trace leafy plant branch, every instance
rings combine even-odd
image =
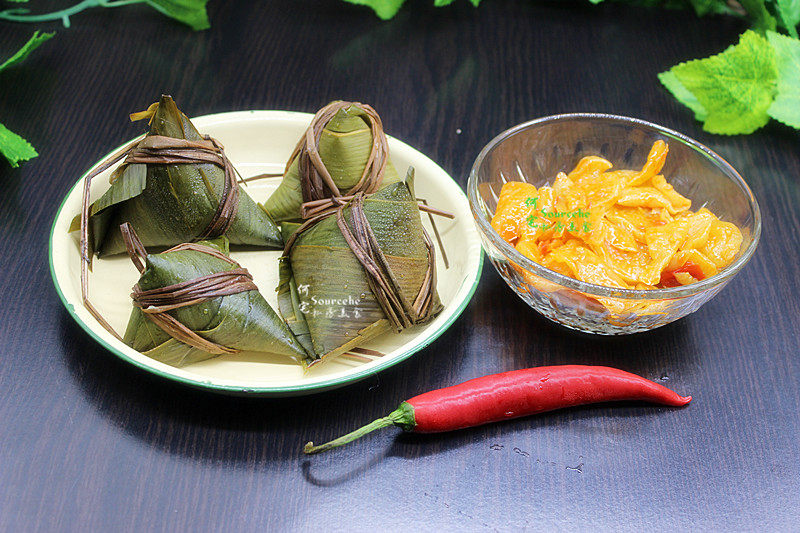
[[[0,11],[0,21],[31,23],[39,23],[53,21],[61,21],[66,28],[70,28],[70,17],[92,8],[114,8],[138,4],[145,4],[165,15],[183,23],[198,31],[210,28],[206,8],[207,0],[84,0],[65,9],[43,14],[31,14],[28,8],[13,8]],[[29,142],[0,123],[0,152],[12,167],[18,167],[20,162],[29,160],[38,156],[37,151]],[[52,33],[41,33],[37,30],[26,44],[16,53],[0,65],[0,72],[21,62],[36,48],[56,34]],[[16,3],[24,3],[28,0],[7,0]]]
[[[204,30],[210,27],[206,9],[207,0],[84,0],[72,6],[61,10],[43,14],[31,14],[28,8],[12,8],[0,12],[0,20],[15,22],[36,23],[60,20],[66,29],[70,27],[70,17],[92,8],[114,8],[138,4],[145,4],[165,15],[191,27],[195,30]]]
[[[7,160],[12,167],[18,167],[20,161],[26,161],[38,156],[38,154],[32,145],[22,137],[10,130],[0,123],[0,152]],[[7,69],[12,67],[24,61],[28,56],[32,52],[43,43],[53,37],[56,33],[41,33],[37,30],[24,46],[0,65],[0,75]]]

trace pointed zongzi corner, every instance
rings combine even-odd
[[[369,196],[358,195],[340,211],[298,227],[287,227],[286,234],[296,230],[290,239],[280,263],[279,309],[297,338],[318,361],[349,351],[375,336],[388,331],[396,331],[432,320],[443,309],[436,290],[434,249],[421,224],[418,206],[409,184],[400,181],[392,184]]]
[[[148,254],[127,225],[122,232],[131,244],[131,257],[142,274],[133,291],[134,307],[123,340],[134,349],[163,363],[179,367],[215,357],[220,354],[242,351],[264,352],[285,355],[300,363],[308,361],[307,353],[284,322],[269,305],[255,286],[249,273],[228,256],[228,240],[224,237],[209,241],[180,245],[159,254]]]
[[[332,197],[348,196],[360,192],[370,194],[401,180],[389,157],[387,143],[380,117],[370,106],[352,102],[335,101],[318,111],[288,162],[281,184],[265,203],[264,207],[277,222],[296,221],[306,218],[300,210],[303,202],[324,201]]]
[[[100,256],[121,253],[125,248],[117,228],[126,221],[134,226],[145,246],[167,246],[225,235],[232,244],[238,244],[280,248],[282,243],[279,229],[265,210],[250,198],[237,181],[237,174],[217,142],[200,134],[186,116],[179,110],[171,97],[165,95],[147,111],[133,115],[131,119],[150,118],[151,127],[147,136],[126,154],[122,165],[113,173],[109,190],[91,206],[89,213],[88,236],[90,247]],[[80,229],[80,215],[73,223],[71,230]]]

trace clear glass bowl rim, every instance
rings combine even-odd
[[[522,123],[505,130],[489,142],[477,156],[470,172],[467,185],[470,207],[479,230],[485,237],[509,259],[525,269],[553,283],[594,296],[639,300],[684,298],[701,292],[728,281],[740,271],[753,255],[760,239],[762,222],[759,206],[751,190],[739,173],[723,158],[702,144],[681,133],[641,119],[618,115],[599,113],[569,113],[546,116]],[[587,283],[561,274],[545,267],[524,256],[498,234],[484,215],[478,191],[478,170],[486,157],[495,147],[514,134],[531,127],[556,122],[586,119],[599,120],[623,123],[659,132],[691,146],[717,164],[731,181],[735,182],[747,197],[753,218],[753,237],[748,247],[734,263],[715,275],[690,285],[669,288],[648,290],[622,289]]]

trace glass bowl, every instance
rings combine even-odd
[[[693,312],[714,296],[743,268],[755,251],[761,232],[761,218],[758,205],[750,189],[736,170],[713,151],[682,134],[642,120],[606,114],[577,113],[549,116],[518,125],[498,135],[480,152],[472,168],[468,183],[469,202],[484,248],[492,263],[506,282],[525,302],[547,318],[569,328],[594,334],[617,335],[646,331],[665,325]],[[640,169],[653,143],[660,138],[669,144],[669,152],[662,173],[678,192],[692,200],[692,211],[705,206],[721,219],[737,225],[743,233],[743,242],[733,262],[715,275],[690,285],[650,290],[619,289],[583,282],[548,269],[525,257],[499,235],[490,224],[502,185],[509,181],[526,181],[538,187],[552,182],[559,171],[569,172],[583,156],[600,155],[613,163],[615,169]]]

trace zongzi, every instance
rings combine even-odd
[[[280,185],[263,206],[277,222],[302,220],[338,206],[340,201],[330,199],[347,198],[359,192],[371,194],[384,187],[401,180],[389,158],[387,141],[380,118],[371,106],[355,102],[335,101],[318,111],[289,159]]]
[[[121,234],[132,260],[142,275],[132,292],[134,306],[123,341],[134,349],[154,359],[173,366],[184,366],[223,354],[244,351],[268,352],[288,356],[298,362],[304,362],[308,356],[287,325],[267,303],[253,282],[250,273],[228,256],[228,241],[224,236],[211,241],[181,244],[159,254],[148,254],[131,227],[127,223],[121,227]]]
[[[171,97],[165,95],[145,112],[130,115],[132,119],[150,118],[150,130],[147,136],[118,153],[87,178],[86,195],[90,178],[124,157],[124,161],[111,175],[111,188],[90,207],[85,206],[83,239],[87,240],[86,247],[100,256],[124,252],[125,247],[117,228],[127,221],[134,226],[145,246],[171,246],[181,243],[226,236],[230,243],[279,248],[283,245],[279,230],[266,211],[249,197],[239,185],[236,172],[218,142],[199,133],[188,118],[179,110]],[[81,215],[73,221],[71,231],[81,229]]]
[[[443,309],[437,293],[434,249],[421,223],[417,201],[413,192],[413,179],[396,182],[369,196],[359,193],[335,211],[312,218],[302,225],[283,224],[287,243],[279,267],[279,309],[297,338],[316,361],[344,353],[383,332],[396,331],[431,320]]]

